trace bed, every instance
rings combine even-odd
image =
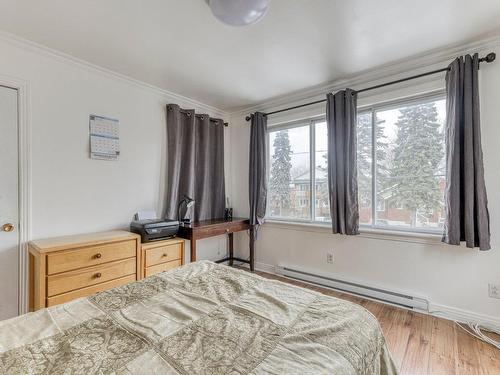
[[[265,279],[255,274],[206,261],[199,261],[157,275],[84,298],[0,322],[0,372],[7,374],[257,374],[395,374],[396,370],[388,352],[379,324],[373,315],[358,305],[274,280]]]

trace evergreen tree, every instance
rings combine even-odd
[[[372,112],[358,115],[357,136],[357,159],[358,181],[358,196],[360,205],[364,202],[371,202],[372,198],[372,136]],[[380,191],[386,187],[388,171],[387,170],[387,143],[385,143],[384,127],[383,125],[385,121],[377,119],[375,133],[375,139],[377,171],[377,191]]]
[[[436,107],[434,103],[424,103],[400,109],[400,113],[396,123],[397,129],[397,135],[394,147],[394,159],[391,171],[394,187],[394,195],[399,203],[412,212],[412,227],[416,224],[417,214],[428,215],[440,206],[441,196],[437,174],[442,157],[443,141]]]
[[[281,210],[290,208],[290,192],[291,174],[290,172],[292,167],[291,158],[292,153],[289,139],[288,130],[278,131],[273,141],[274,152],[272,159],[272,163],[270,175],[270,187],[269,185],[271,203],[274,208],[279,209],[279,215],[281,215]]]

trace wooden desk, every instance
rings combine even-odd
[[[229,246],[229,257],[217,261],[217,263],[228,261],[230,266],[232,266],[234,261],[238,261],[250,264],[250,270],[254,271],[254,245],[255,239],[253,226],[249,225],[249,220],[244,218],[233,218],[232,220],[216,219],[194,222],[180,227],[177,235],[178,237],[190,240],[190,246],[191,262],[196,261],[196,241],[200,239],[218,236],[224,234],[228,234]],[[246,230],[250,230],[249,251],[250,255],[249,260],[234,257],[233,233]]]

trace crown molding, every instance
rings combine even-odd
[[[500,34],[464,43],[449,45],[451,46],[435,49],[360,72],[356,74],[315,86],[271,98],[250,106],[245,106],[227,110],[231,116],[236,116],[245,115],[257,111],[269,111],[278,109],[282,107],[297,105],[309,100],[313,100],[324,97],[326,93],[349,87],[362,86],[379,83],[376,81],[386,80],[389,78],[397,79],[404,75],[417,74],[428,69],[434,65],[448,63],[457,56],[462,54],[482,51],[500,46]]]
[[[230,113],[219,108],[211,106],[190,98],[161,88],[156,86],[100,66],[76,57],[21,37],[11,33],[0,30],[0,40],[19,48],[32,52],[37,53],[63,63],[74,66],[87,71],[100,74],[108,78],[117,80],[153,93],[162,97],[169,101],[174,102],[182,106],[192,107],[200,111],[206,112],[213,116],[219,117],[227,119]]]
[[[400,75],[415,73],[436,64],[448,62],[459,54],[475,52],[500,46],[500,34],[465,43],[455,44],[444,48],[436,49],[367,70],[346,77],[322,84],[261,101],[256,104],[225,110],[215,107],[136,79],[40,44],[21,37],[11,33],[0,30],[0,40],[20,48],[46,56],[58,61],[129,84],[156,94],[180,105],[195,108],[200,111],[206,112],[211,115],[226,119],[230,116],[244,115],[257,111],[270,111],[280,107],[292,105],[316,98],[323,97],[326,93],[350,86],[360,86]]]

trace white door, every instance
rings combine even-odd
[[[18,315],[19,276],[19,225],[18,202],[19,161],[18,154],[18,105],[17,101],[18,93],[16,89],[0,86],[0,321]]]

